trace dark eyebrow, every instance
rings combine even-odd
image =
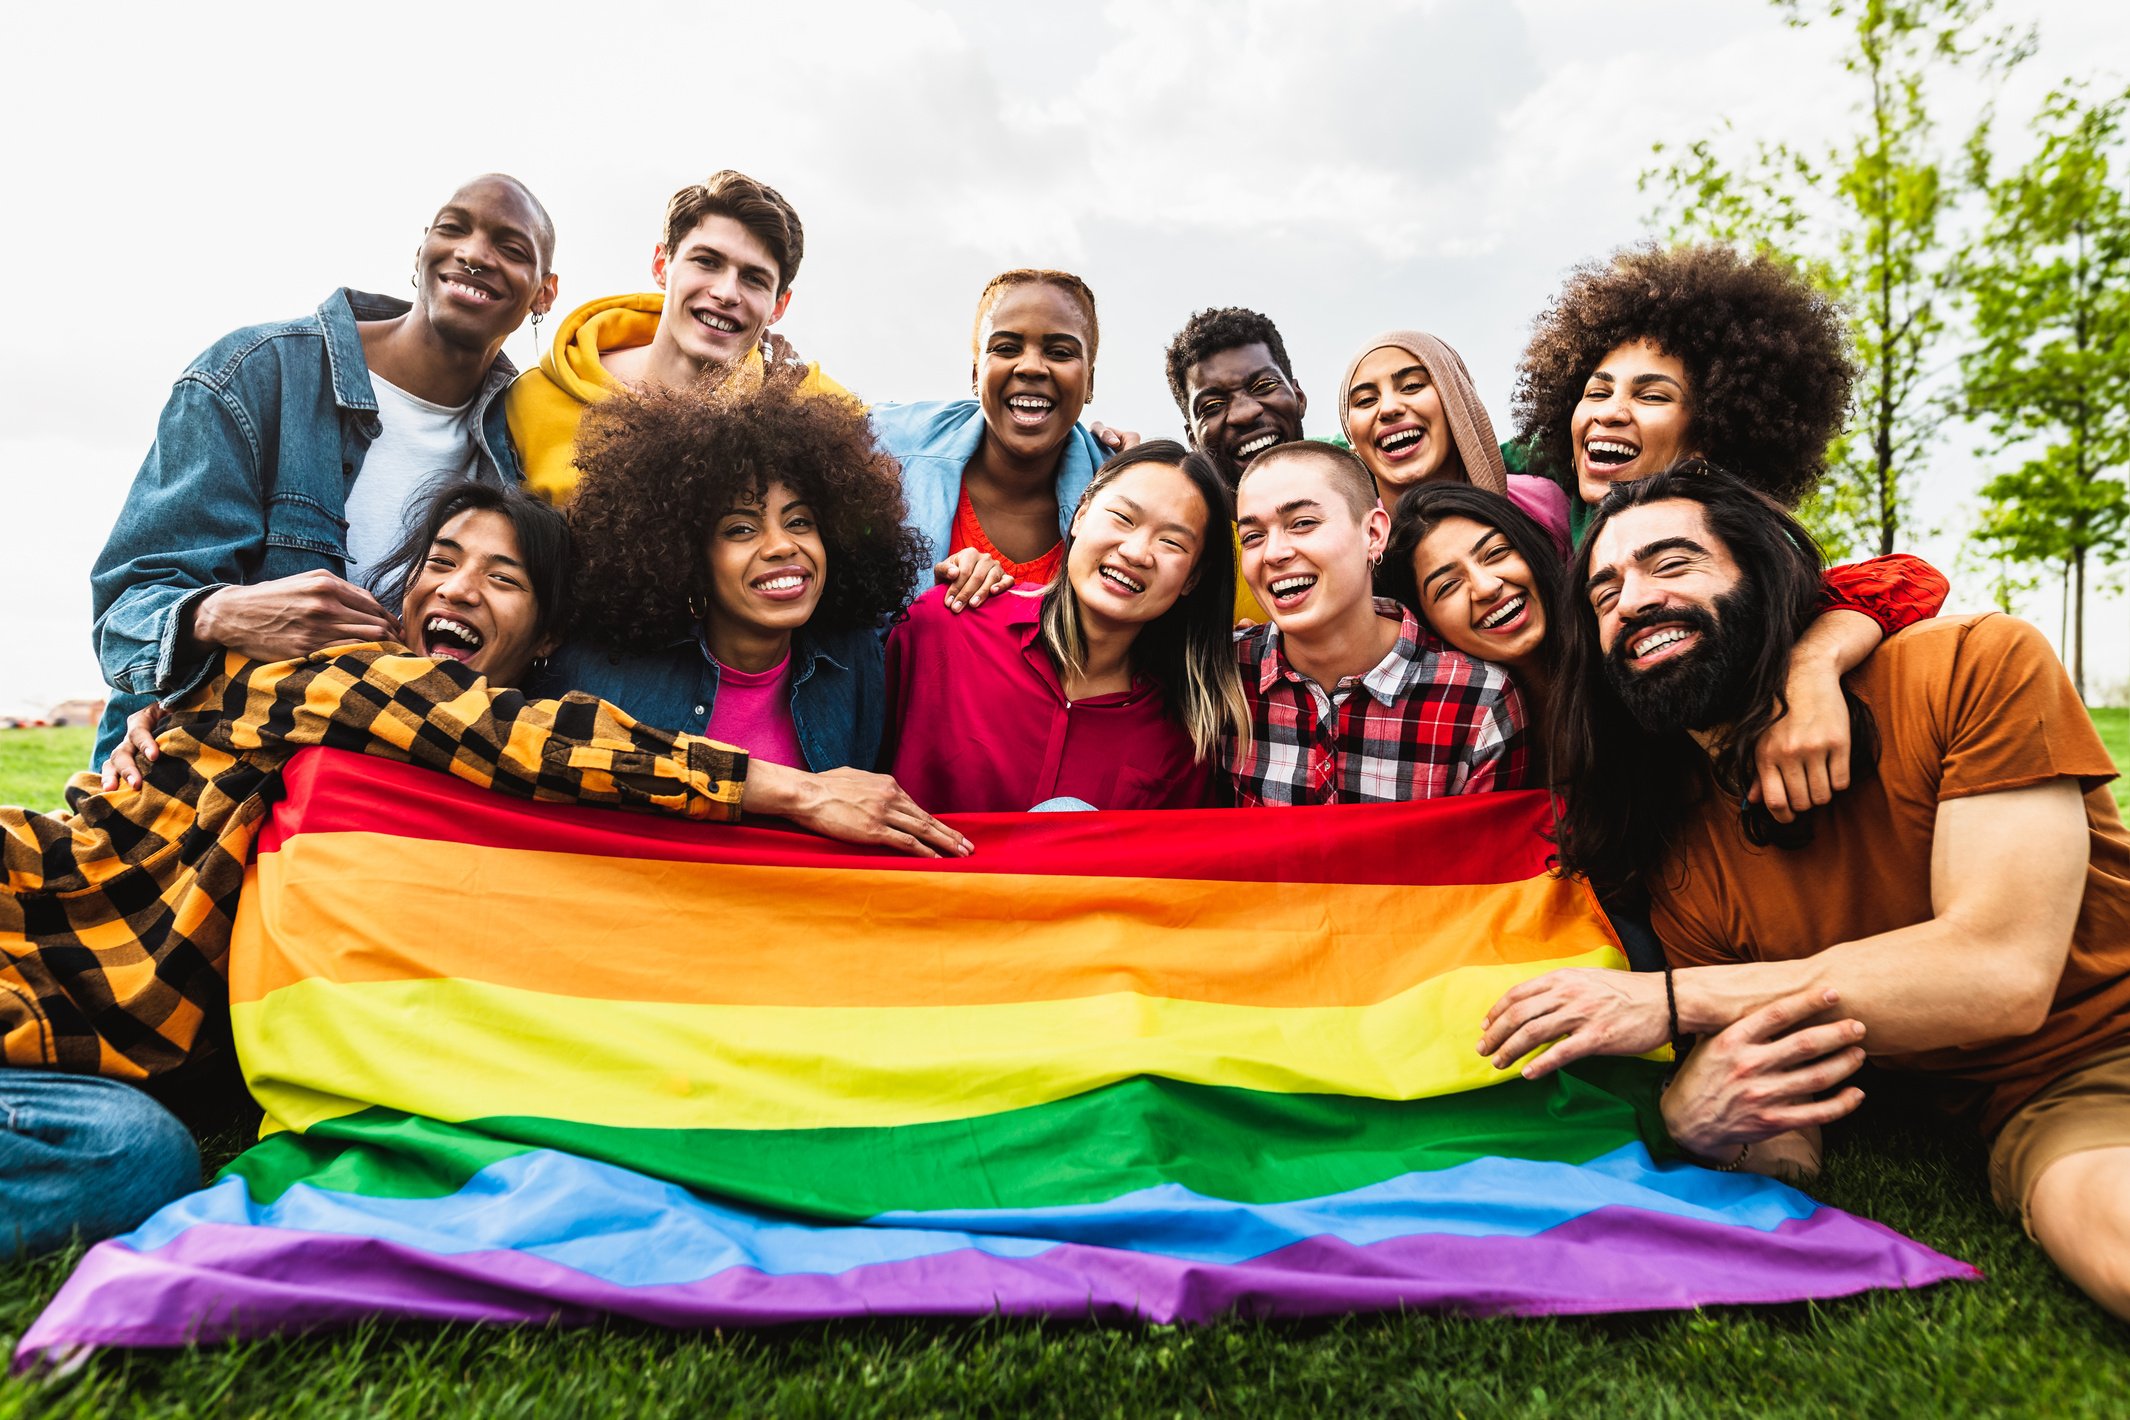
[[[1684,551],[1703,557],[1712,555],[1705,546],[1688,537],[1676,536],[1656,540],[1635,550],[1627,560],[1637,563],[1645,563],[1666,551]],[[1603,583],[1619,580],[1619,573],[1615,565],[1594,574],[1584,584],[1585,597]]]
[[[1269,374],[1276,378],[1284,379],[1275,365],[1269,363],[1256,369],[1233,384],[1209,384],[1202,387],[1192,401],[1194,407],[1205,394],[1223,393],[1242,388]]]
[[[460,543],[453,539],[440,535],[432,539],[431,550],[441,547],[457,553],[463,554],[464,549]]]
[[[1630,382],[1634,388],[1640,388],[1659,383],[1671,385],[1675,388],[1683,388],[1679,381],[1668,375],[1657,372],[1648,372],[1637,376]]]
[[[1480,537],[1469,548],[1470,555],[1477,556],[1488,543],[1497,538],[1505,538],[1499,529],[1485,528]],[[1420,586],[1424,589],[1428,583],[1438,577],[1455,570],[1452,564],[1446,562],[1437,567],[1421,579]]]
[[[697,239],[684,244],[678,256],[685,257],[698,250],[705,250],[738,267],[744,272],[776,281],[778,273],[771,268],[760,264],[739,260],[707,239]]]

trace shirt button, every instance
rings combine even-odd
[[[706,706],[702,704],[696,704],[693,713],[699,716],[707,714]]]

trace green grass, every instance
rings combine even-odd
[[[19,805],[47,811],[63,807],[63,789],[69,776],[87,767],[95,735],[92,727],[0,729],[0,804]]]
[[[1483,1416],[1925,1415],[2016,1414],[2120,1416],[2130,1391],[2130,1332],[2084,1300],[1988,1201],[1979,1146],[1963,1129],[1929,1122],[1896,1081],[1878,1080],[1862,1113],[1832,1137],[1828,1173],[1814,1192],[1981,1266],[1986,1281],[1801,1306],[1541,1321],[1394,1314],[1303,1325],[1236,1323],[1203,1328],[1108,1327],[1052,1322],[873,1322],[679,1335],[626,1324],[578,1331],[396,1326],[175,1354],[110,1353],[53,1385],[0,1382],[0,1420],[15,1416],[310,1416],[783,1414],[810,1415],[1008,1414],[1099,1415],[1370,1413]],[[0,1269],[0,1338],[18,1335],[62,1282],[78,1253]],[[0,802],[49,798],[87,749],[55,746],[51,768],[25,769],[0,734]],[[2094,712],[2117,761],[2130,762],[2130,710]],[[239,1136],[226,1130],[209,1141],[210,1167],[234,1153]]]

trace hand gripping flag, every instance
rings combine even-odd
[[[969,817],[977,856],[960,862],[881,857],[775,829],[698,826],[498,798],[420,769],[318,749],[298,757],[247,878],[231,956],[233,1028],[266,1135],[211,1185],[91,1252],[19,1346],[17,1366],[82,1345],[165,1346],[390,1318],[500,1322],[588,1321],[606,1313],[683,1327],[884,1314],[1037,1314],[1174,1321],[1414,1307],[1542,1315],[1792,1300],[1974,1276],[1967,1266],[1775,1182],[1669,1160],[1654,1105],[1662,1066],[1642,1059],[1589,1062],[1534,1084],[1475,1053],[1482,1014],[1509,984],[1559,966],[1621,967],[1617,941],[1584,887],[1546,874],[1545,796],[1514,793],[1404,806]]]

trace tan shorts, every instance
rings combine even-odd
[[[2014,1113],[1999,1132],[1989,1154],[1989,1178],[1994,1199],[2004,1211],[2016,1213],[2032,1236],[2026,1208],[2034,1184],[2048,1167],[2065,1156],[2098,1148],[2130,1146],[2130,1045],[2106,1050],[2059,1076]]]

